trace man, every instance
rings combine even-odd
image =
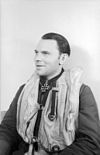
[[[0,155],[50,155],[100,155],[100,125],[97,107],[94,97],[90,88],[81,82],[82,69],[76,68],[66,71],[63,69],[63,65],[67,58],[70,54],[70,47],[68,42],[62,35],[55,33],[47,33],[42,37],[37,46],[35,50],[35,55],[34,62],[35,60],[36,71],[28,81],[27,83],[20,87],[15,97],[0,126]]]

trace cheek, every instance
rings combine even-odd
[[[51,70],[54,70],[58,68],[59,66],[59,62],[57,61],[53,61],[49,63],[49,65],[51,68]]]
[[[52,67],[53,66],[54,68],[59,65],[59,59],[58,56],[49,56],[49,57],[47,57],[43,60],[45,64],[49,67],[51,66]],[[53,69],[53,68],[52,69]]]

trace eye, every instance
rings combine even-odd
[[[47,55],[49,55],[49,52],[47,51],[42,51],[42,54]]]
[[[34,50],[36,55],[37,54],[40,53],[36,50]]]

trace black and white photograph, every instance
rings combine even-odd
[[[0,0],[0,155],[100,155],[100,0]]]

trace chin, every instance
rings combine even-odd
[[[37,71],[37,74],[40,76],[45,76],[47,74],[40,72]]]

